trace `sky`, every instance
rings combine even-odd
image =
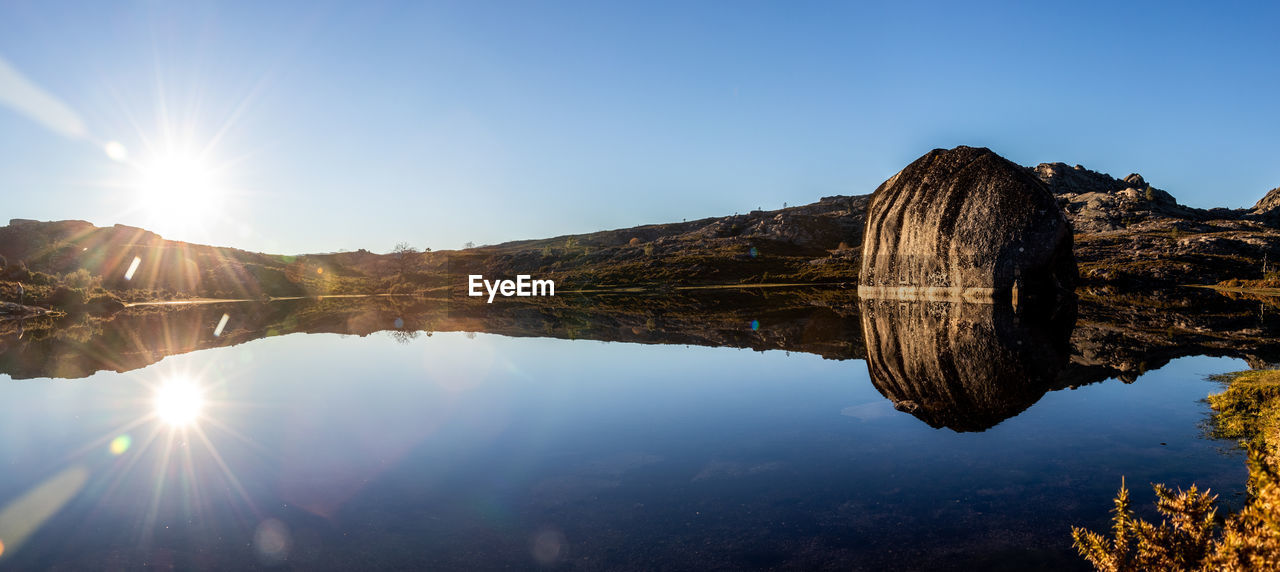
[[[54,2],[1,0],[0,5],[0,219],[79,220],[145,227],[173,239],[277,253],[389,250],[397,243],[440,249],[714,216],[814,202],[822,196],[864,194],[929,149],[965,144],[988,147],[1022,165],[1061,161],[1122,177],[1134,171],[1192,207],[1248,207],[1280,182],[1279,66],[1278,3],[1098,3],[637,1],[633,2]]]

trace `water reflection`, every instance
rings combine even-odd
[[[1058,376],[1070,359],[1070,339],[1076,315],[1072,305],[1055,312],[1017,312],[1010,304],[985,304],[868,299],[861,302],[862,322],[868,352],[867,365],[873,385],[900,411],[906,411],[935,428],[947,427],[958,432],[983,431],[1025,410],[1055,386]]]
[[[165,380],[157,390],[154,398],[155,414],[160,420],[173,427],[183,427],[193,424],[200,415],[204,406],[203,392],[194,381],[184,378],[172,378]]]
[[[539,303],[486,304],[476,300],[378,297],[130,308],[108,318],[58,322],[51,319],[26,323],[24,340],[17,337],[17,324],[0,323],[0,371],[16,379],[47,377],[81,378],[102,370],[127,371],[145,367],[170,355],[234,345],[261,338],[296,333],[331,333],[364,336],[381,331],[392,331],[400,341],[410,341],[421,333],[452,331],[493,333],[517,337],[538,337],[782,350],[812,353],[835,359],[862,358],[863,352],[855,295],[847,290],[809,290],[770,292],[735,291],[706,295],[664,295],[562,296]]]
[[[850,290],[808,288],[792,290],[685,292],[661,294],[567,295],[543,300],[490,305],[470,299],[377,297],[131,308],[109,317],[56,321],[52,319],[0,322],[0,373],[15,378],[82,378],[104,370],[123,372],[146,367],[172,355],[236,345],[262,338],[298,333],[330,333],[365,336],[384,330],[404,344],[436,332],[483,332],[515,337],[538,337],[647,344],[712,346],[809,353],[836,360],[868,359],[877,389],[901,410],[908,411],[930,425],[962,431],[979,431],[1023,410],[1049,390],[1081,386],[1113,378],[1129,381],[1178,357],[1197,355],[1240,357],[1257,366],[1280,360],[1280,326],[1265,302],[1228,299],[1213,293],[1189,289],[1152,292],[1140,297],[1083,292],[1077,325],[1074,314],[1060,313],[1044,319],[994,306],[915,302],[860,301]],[[195,401],[184,397],[164,407],[178,413]],[[853,418],[880,414],[870,410],[848,412]]]
[[[1275,355],[1276,342],[1240,331],[1270,331],[1254,309],[1165,301],[1161,312],[1134,313],[1134,304],[1086,307],[1072,332],[1069,319],[1040,323],[988,307],[864,306],[838,290],[722,296],[600,297],[487,307],[443,300],[328,300],[129,311],[103,321],[29,327],[22,341],[0,333],[0,366],[20,375],[94,375],[87,383],[0,382],[0,455],[12,470],[0,479],[0,499],[7,503],[77,465],[89,471],[87,483],[4,563],[29,567],[85,567],[111,558],[123,568],[167,563],[178,567],[233,568],[280,564],[309,568],[523,568],[554,565],[616,568],[643,561],[658,567],[687,567],[691,550],[706,568],[970,568],[993,564],[1072,567],[1068,525],[1103,523],[1117,477],[1242,488],[1244,464],[1199,438],[1205,386],[1197,374],[1239,367],[1228,360],[1183,362],[1132,386],[1106,382],[1079,391],[1045,392],[1153,368],[1184,352],[1215,352],[1260,359]],[[1197,315],[1213,318],[1175,331],[1168,323]],[[169,395],[166,379],[190,381]],[[122,374],[93,372],[114,368],[146,368]],[[327,331],[344,336],[284,335]]]

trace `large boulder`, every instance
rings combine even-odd
[[[959,147],[950,150],[936,149],[918,159],[876,189],[868,209],[864,240],[859,292],[862,296],[936,300],[959,299],[980,303],[1016,295],[1058,294],[1072,290],[1077,278],[1071,227],[1051,192],[1032,173],[985,148]]]

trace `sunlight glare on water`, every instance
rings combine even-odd
[[[156,392],[154,404],[156,416],[171,426],[180,427],[189,425],[195,422],[203,409],[204,403],[202,392],[192,380],[180,378],[168,379]]]

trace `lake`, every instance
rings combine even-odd
[[[1233,507],[1243,502],[1247,472],[1242,451],[1206,436],[1207,395],[1222,390],[1205,376],[1274,362],[1269,319],[1258,302],[1171,296],[1140,320],[1124,305],[1083,298],[1061,337],[1041,337],[1025,317],[962,317],[947,308],[887,315],[838,293],[744,293],[657,298],[623,297],[487,308],[455,302],[333,301],[129,310],[111,320],[8,327],[0,353],[0,521],[0,566],[25,569],[176,568],[716,569],[1088,569],[1071,547],[1070,526],[1106,529],[1112,500],[1124,477],[1142,514],[1150,516],[1151,482],[1210,487]],[[906,356],[928,355],[918,367]]]

